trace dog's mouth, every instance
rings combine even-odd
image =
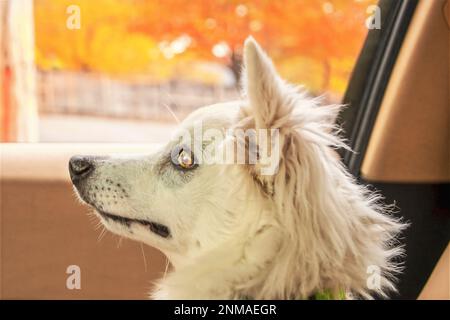
[[[152,232],[164,238],[170,238],[171,234],[169,228],[162,224],[150,221],[139,219],[134,219],[120,216],[116,215],[97,209],[100,215],[107,220],[111,220],[117,223],[120,223],[129,227],[134,223],[142,225],[148,228]]]
[[[86,197],[84,190],[80,190],[78,186],[74,185],[76,192],[82,201],[94,208],[99,214],[102,217],[107,221],[112,221],[129,227],[133,224],[139,224],[149,229],[150,231],[163,238],[171,238],[171,233],[169,228],[165,225],[152,221],[141,219],[134,219],[125,217],[110,213],[105,211],[94,202],[90,197]]]

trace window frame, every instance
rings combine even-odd
[[[419,0],[404,0],[400,1],[380,0],[378,4],[381,14],[381,29],[370,29],[354,68],[346,91],[343,100],[343,104],[348,106],[336,121],[344,130],[344,135],[352,151],[343,149],[339,150],[344,163],[355,177],[360,177],[360,170],[368,144],[370,136],[392,71],[411,20]]]

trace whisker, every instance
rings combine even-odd
[[[144,262],[145,273],[146,271],[147,273],[147,264],[145,255],[143,247],[143,245],[144,244],[140,243],[140,246]]]
[[[180,123],[181,122],[174,112],[170,107],[169,104],[165,103],[163,103],[163,105],[169,112],[176,121],[178,123]]]
[[[165,257],[166,263],[165,270],[163,275],[163,279],[167,278],[166,277],[169,265],[169,260],[166,258]]]
[[[120,248],[122,244],[123,237],[119,236],[119,238],[117,242],[117,248]]]
[[[98,237],[97,242],[100,242],[102,240],[106,233],[106,229],[103,225],[102,231],[101,231],[99,236]]]

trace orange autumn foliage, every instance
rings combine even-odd
[[[203,62],[219,63],[228,67],[237,78],[239,73],[241,48],[244,39],[251,34],[264,46],[273,58],[283,76],[291,81],[304,84],[317,93],[327,90],[340,94],[344,90],[354,64],[367,32],[365,21],[369,15],[366,10],[376,0],[286,0],[282,1],[262,0],[203,0],[197,1],[175,0],[155,1],[133,0],[35,0],[36,58],[39,68],[99,72],[111,76],[129,77],[139,75],[149,75],[157,81],[187,76],[201,80],[206,76],[193,66]],[[81,16],[81,29],[71,30],[66,27],[67,16],[66,10],[69,5],[79,5]]]

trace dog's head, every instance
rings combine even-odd
[[[189,256],[218,242],[230,232],[226,224],[236,219],[237,203],[231,203],[229,197],[236,184],[227,168],[234,165],[205,160],[206,149],[210,148],[219,149],[232,142],[226,136],[226,129],[231,127],[238,119],[239,103],[232,103],[206,107],[198,110],[181,124],[171,142],[148,154],[136,155],[113,155],[105,157],[85,156],[73,156],[69,164],[70,177],[81,200],[93,207],[107,229],[117,234],[137,240],[158,248],[169,256],[174,264],[177,257]],[[208,131],[216,136],[207,138]]]
[[[122,236],[129,237],[159,248],[175,262],[179,258],[206,250],[232,235],[248,199],[245,188],[236,189],[240,175],[240,166],[257,165],[263,150],[257,146],[258,139],[273,144],[264,150],[276,147],[276,130],[261,131],[271,137],[258,133],[256,124],[268,110],[263,109],[269,101],[260,106],[260,99],[271,99],[276,97],[264,97],[266,90],[276,90],[281,83],[271,63],[253,39],[249,39],[246,44],[245,56],[246,68],[244,84],[248,91],[250,101],[238,101],[208,106],[198,109],[182,122],[169,143],[153,154],[139,155],[98,157],[94,156],[74,156],[69,163],[70,177],[81,200],[93,207],[107,229]],[[278,152],[266,153],[266,164],[261,171],[276,172],[278,163]],[[260,123],[258,129],[267,129],[266,125]],[[256,110],[262,115],[253,119]]]
[[[162,250],[176,266],[212,251],[220,246],[241,248],[232,254],[224,250],[220,259],[228,253],[233,261],[250,261],[258,267],[276,259],[276,264],[270,267],[273,272],[261,274],[263,286],[258,292],[263,297],[292,297],[307,296],[319,288],[340,289],[352,289],[365,294],[366,272],[368,265],[377,265],[383,270],[391,271],[390,257],[399,251],[388,251],[386,244],[402,226],[378,212],[382,209],[363,189],[356,185],[341,165],[331,148],[344,146],[334,133],[334,122],[339,106],[319,106],[317,100],[309,98],[285,82],[278,76],[272,63],[256,42],[251,38],[245,42],[243,82],[245,100],[205,107],[193,112],[180,126],[172,141],[153,154],[138,156],[103,157],[77,156],[70,160],[70,175],[78,194],[84,202],[93,207],[107,230],[143,242]],[[383,278],[381,287],[392,286],[387,278]],[[270,290],[275,293],[264,296]]]

